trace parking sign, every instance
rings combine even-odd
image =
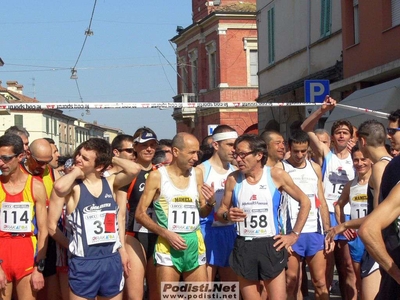
[[[330,86],[329,80],[305,80],[304,82],[305,100],[306,103],[322,103],[327,95],[329,95],[330,91],[329,84]],[[306,106],[305,109],[305,113],[306,117],[307,117],[319,107],[316,106]]]

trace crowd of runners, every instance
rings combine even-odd
[[[163,282],[238,282],[241,299],[307,299],[307,264],[316,299],[329,299],[335,266],[338,273],[341,299],[392,299],[400,297],[400,185],[400,156],[395,157],[400,148],[400,109],[389,115],[387,128],[377,120],[366,120],[357,129],[347,120],[335,121],[330,132],[315,128],[320,118],[336,106],[336,101],[328,96],[322,106],[290,132],[286,140],[278,131],[264,131],[258,135],[238,133],[229,125],[219,125],[211,135],[200,142],[193,134],[180,132],[170,139],[158,139],[156,133],[148,127],[139,128],[133,135],[118,135],[111,143],[99,138],[92,138],[79,145],[70,158],[62,160],[53,139],[38,139],[30,142],[28,130],[16,126],[10,127],[0,139],[0,299],[161,299]]]

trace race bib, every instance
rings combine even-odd
[[[31,232],[32,212],[32,208],[31,210],[32,203],[24,202],[3,202],[1,207],[0,230],[5,232],[22,233],[27,233]]]
[[[249,237],[269,237],[274,235],[269,228],[268,223],[268,208],[258,208],[260,209],[255,209],[243,210],[247,215],[243,222],[238,223],[239,235],[244,237],[248,236]]]
[[[168,229],[174,232],[183,233],[191,232],[195,231],[198,227],[200,218],[199,217],[199,212],[197,206],[193,203],[181,203],[183,202],[177,203],[172,202],[169,204],[168,221]]]
[[[108,211],[106,212],[93,212],[84,214],[84,225],[86,234],[87,244],[91,245],[103,243],[112,243],[117,241],[118,233],[116,229],[116,211]]]
[[[145,227],[136,221],[136,219],[134,219],[133,231],[135,232],[146,233],[153,233],[150,231]],[[153,208],[148,208],[146,212],[147,215],[156,223],[157,223],[157,220],[155,212]]]

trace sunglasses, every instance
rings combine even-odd
[[[14,154],[12,155],[2,155],[0,156],[0,160],[4,162],[5,163],[7,163],[11,161],[14,157],[18,156],[18,154]]]
[[[393,135],[398,131],[400,131],[400,128],[387,128],[387,134],[392,136]]]
[[[47,161],[43,161],[38,159],[31,153],[31,156],[39,166],[43,166],[50,163],[53,159],[53,158]]]
[[[249,155],[255,153],[255,151],[250,151],[252,152],[245,152],[233,153],[232,155],[235,160],[238,156],[239,157],[243,160],[244,159]]]
[[[119,149],[116,149],[120,152],[124,152],[124,151],[130,154],[131,154],[135,151],[134,150],[133,148],[123,148]]]

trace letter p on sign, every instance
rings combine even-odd
[[[306,103],[322,103],[327,95],[329,95],[330,91],[329,84],[329,80],[305,80],[304,82],[305,100]],[[317,106],[306,106],[305,115],[307,117],[314,111],[317,109]]]

